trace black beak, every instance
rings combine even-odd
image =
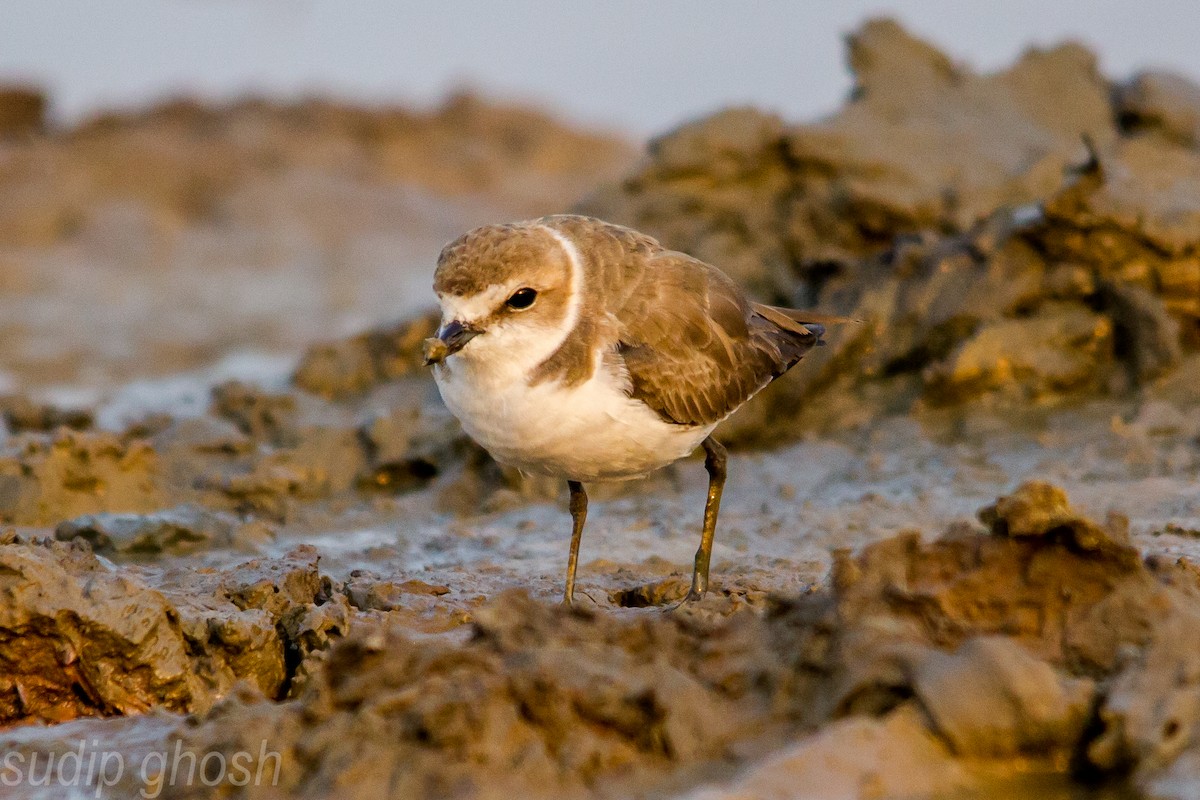
[[[470,325],[455,320],[443,325],[436,338],[426,340],[424,351],[426,365],[441,363],[449,356],[461,350],[469,341],[484,331]]]

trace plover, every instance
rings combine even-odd
[[[707,590],[712,544],[726,471],[726,449],[710,436],[716,426],[820,343],[828,317],[751,302],[724,272],[633,230],[589,217],[560,215],[522,222],[483,226],[446,245],[439,258],[433,285],[443,313],[438,335],[425,342],[425,355],[443,399],[468,434],[502,464],[567,480],[573,526],[563,600],[572,603],[580,543],[588,508],[584,483],[639,478],[704,448],[709,482],[700,544],[686,601],[700,599]]]

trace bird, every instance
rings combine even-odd
[[[446,245],[438,257],[432,285],[442,312],[436,335],[424,342],[423,352],[444,403],[469,435],[501,464],[567,481],[572,528],[563,602],[573,604],[579,549],[589,505],[584,483],[637,479],[703,449],[709,481],[700,544],[694,559],[691,585],[681,604],[702,599],[707,591],[713,541],[727,470],[727,450],[711,435],[719,424],[823,341],[826,323],[844,319],[752,302],[725,272],[630,228],[581,215],[554,215],[532,220],[477,227]]]

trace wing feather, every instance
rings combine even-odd
[[[654,239],[630,229],[585,217],[558,215],[538,221],[571,237],[587,257],[588,306],[594,321],[570,343],[589,353],[595,346],[610,347],[614,357],[622,360],[629,379],[629,393],[671,423],[696,426],[716,424],[790,367],[819,342],[823,323],[845,319],[751,303],[734,281],[718,269],[686,254],[666,250]],[[569,381],[573,379],[561,364],[581,360],[567,357],[571,348],[564,344],[561,358],[549,358],[539,380],[555,376]]]
[[[750,303],[732,280],[715,268],[682,253],[663,251],[644,261],[639,287],[614,314],[619,323],[619,350],[630,376],[631,393],[667,420],[682,425],[709,425],[720,421],[775,378],[782,374],[819,341],[817,334],[774,309]]]

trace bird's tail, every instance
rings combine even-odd
[[[827,325],[847,324],[861,322],[854,318],[818,312],[777,307],[754,303],[753,310],[760,316],[787,331],[803,335],[811,335],[816,337],[815,345],[824,345],[823,335],[825,334]]]

